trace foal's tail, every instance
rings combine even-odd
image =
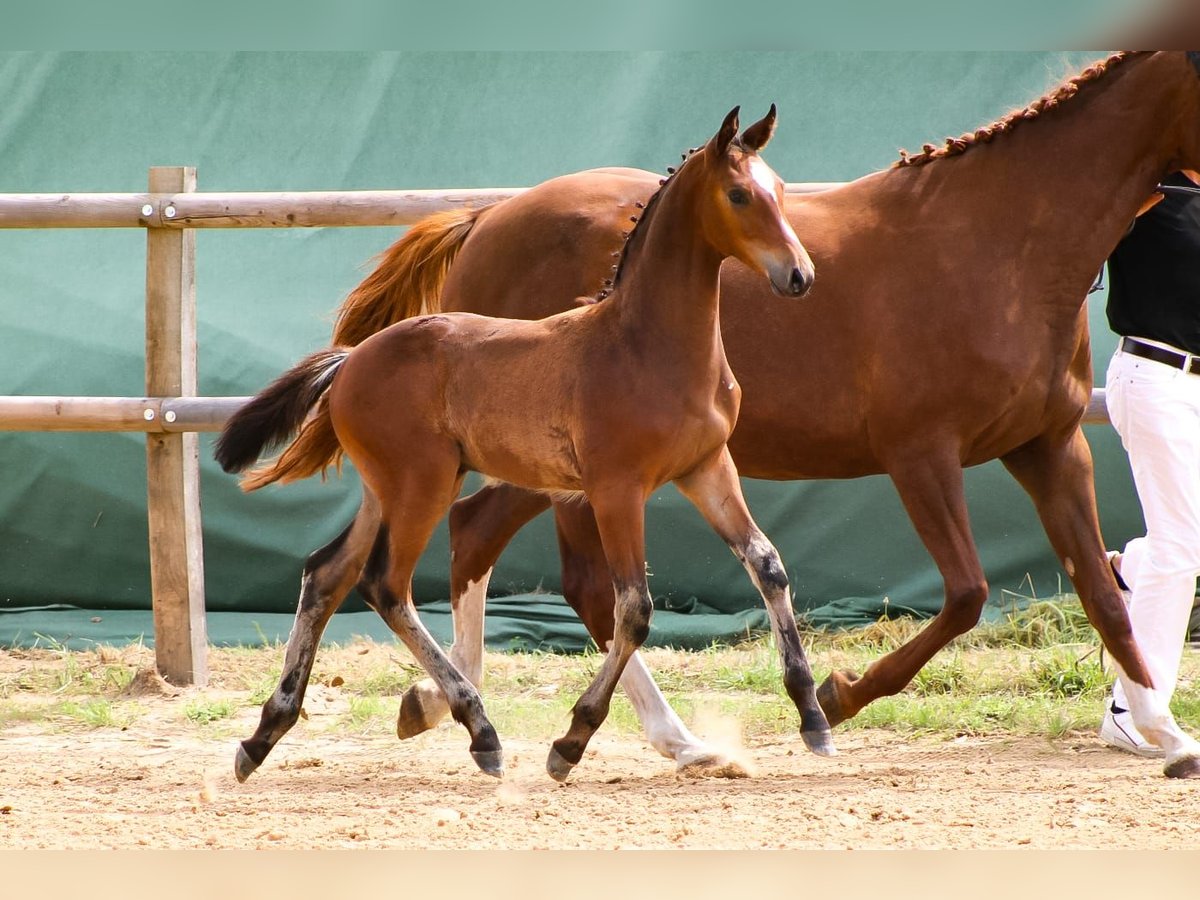
[[[449,269],[483,209],[460,209],[430,215],[414,225],[397,241],[378,257],[378,266],[349,295],[338,310],[333,339],[335,345],[353,347],[383,328],[407,318],[439,311],[441,307],[441,290]]]
[[[227,421],[216,444],[214,456],[225,472],[244,472],[265,452],[271,451],[299,431],[295,439],[277,459],[248,473],[242,481],[242,490],[251,491],[277,481],[287,482],[304,478],[321,471],[341,457],[341,447],[333,428],[329,412],[328,391],[335,375],[350,353],[346,348],[330,348],[311,354],[254,397]]]

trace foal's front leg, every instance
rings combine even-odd
[[[547,772],[558,781],[565,781],[573,767],[578,764],[589,741],[607,716],[614,690],[631,655],[646,639],[649,629],[652,605],[645,573],[644,530],[644,509],[647,493],[638,486],[623,485],[615,490],[594,491],[589,493],[612,576],[615,593],[615,621],[613,637],[607,655],[592,682],[573,707],[571,724],[566,734],[553,743],[547,762]]]
[[[675,482],[680,491],[692,502],[745,567],[764,601],[782,660],[785,688],[801,714],[801,737],[809,749],[818,755],[829,756],[836,754],[826,717],[817,700],[813,676],[796,626],[785,569],[777,551],[755,523],[745,503],[738,475],[726,446],[721,451],[687,475]]]

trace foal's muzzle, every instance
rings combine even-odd
[[[771,272],[769,279],[772,289],[778,296],[793,298],[803,297],[811,288],[814,278],[813,270],[794,265],[779,273]]]

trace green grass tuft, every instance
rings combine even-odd
[[[238,705],[234,700],[224,699],[212,700],[203,698],[190,701],[184,706],[184,713],[187,719],[195,724],[202,725],[208,725],[216,721],[230,717],[236,713]]]

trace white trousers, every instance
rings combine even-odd
[[[1132,590],[1130,615],[1133,632],[1156,688],[1168,702],[1174,692],[1200,567],[1200,376],[1117,350],[1109,364],[1106,383],[1107,407],[1127,453],[1147,529],[1146,536],[1132,540],[1124,549],[1120,565],[1121,577]],[[1127,708],[1120,684],[1114,685],[1114,702]]]

